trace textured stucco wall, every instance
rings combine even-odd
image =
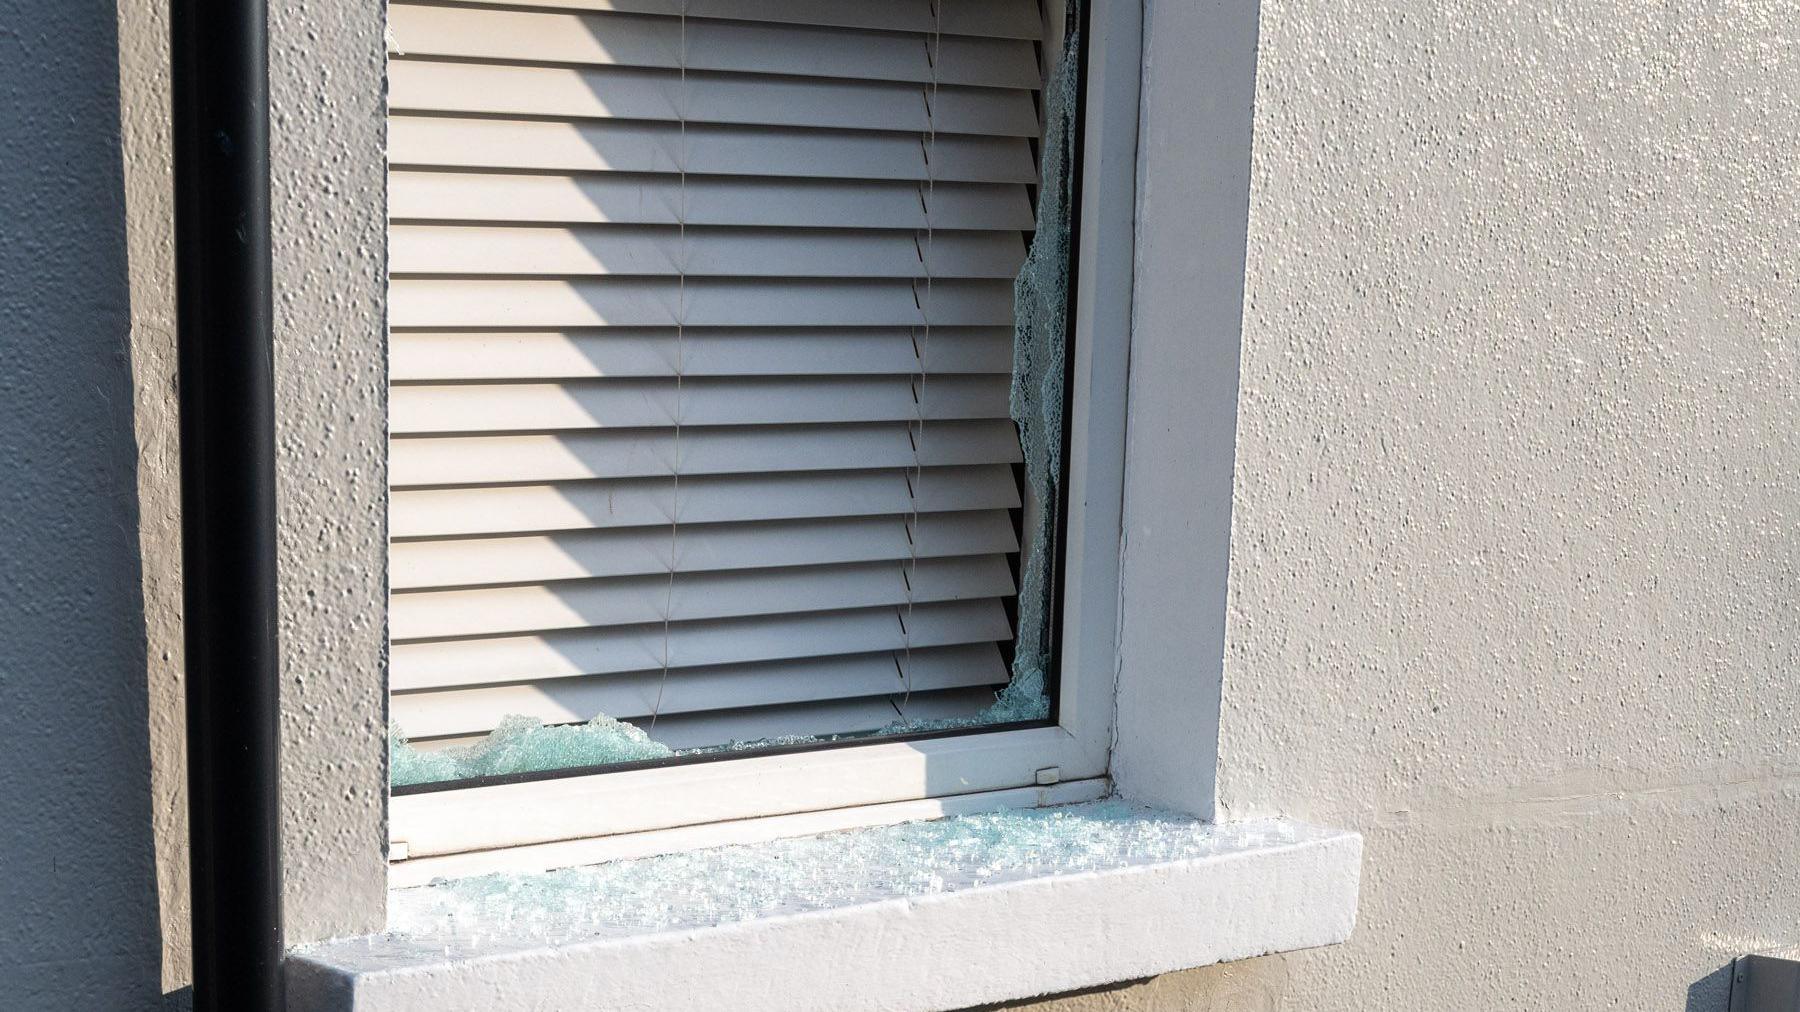
[[[0,294],[7,365],[0,428],[9,523],[0,526],[8,611],[0,640],[0,683],[11,696],[0,716],[0,861],[18,897],[0,890],[0,910],[29,912],[3,924],[31,944],[0,935],[0,978],[84,1008],[137,1007],[159,988],[180,1003],[189,972],[179,519],[166,0],[117,0],[117,31],[79,7],[31,2],[0,6],[0,23],[33,26],[12,36],[0,114],[15,157],[0,175],[8,238]],[[382,5],[335,0],[275,6],[271,22],[280,517],[288,936],[300,942],[379,928],[384,911],[385,507],[384,171]],[[111,842],[81,841],[100,819]]]
[[[111,12],[57,0],[0,0],[0,229],[0,607],[0,961],[1,1007],[37,1010],[154,1009],[161,993],[156,862],[154,857],[146,650],[133,401],[131,330],[119,108],[119,45]]]
[[[162,988],[178,996],[191,978],[190,894],[188,880],[179,464],[174,293],[168,0],[117,0],[119,112],[125,207],[124,230],[129,282],[130,346],[137,443],[138,541],[141,561],[152,809],[162,941]]]
[[[384,711],[385,382],[381,6],[342,2],[275,6],[271,24],[276,303],[280,522],[288,934],[299,942],[379,927],[384,903],[385,752],[368,729]],[[117,0],[118,154],[123,163],[123,233],[129,280],[130,354],[137,454],[138,537],[154,846],[162,938],[162,988],[179,1002],[191,975],[180,568],[179,436],[174,319],[168,0]]]
[[[386,586],[385,91],[384,4],[357,0],[310,0],[270,4],[270,59],[281,625],[286,928],[291,944],[380,929],[385,918],[386,694]]]
[[[1736,953],[1800,940],[1800,620],[1800,255],[1800,4],[1787,0],[1695,4],[1262,1],[1257,73],[1218,800],[1226,818],[1278,811],[1362,830],[1367,844],[1358,933],[1346,946],[1200,971],[1047,1006],[1059,1009],[1723,1009],[1725,963]],[[1144,132],[1209,156],[1187,97],[1162,88],[1155,54],[1181,52],[1206,30],[1218,4],[1151,0]],[[1200,220],[1202,210],[1157,203],[1151,191],[1143,214]]]
[[[294,943],[380,928],[385,902],[385,487],[385,183],[383,6],[349,0],[274,5],[271,16],[272,192],[274,211],[278,477],[282,620],[286,929]],[[179,481],[174,348],[166,0],[118,0],[118,115],[124,168],[123,249],[129,253],[130,350],[137,440],[137,535],[143,596],[139,638],[149,645],[136,677],[147,700],[164,991],[175,993],[189,980],[185,773],[181,675]]]

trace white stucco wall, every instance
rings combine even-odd
[[[283,614],[286,852],[288,860],[287,933],[297,941],[379,927],[385,883],[380,854],[385,795],[383,757],[362,738],[386,707],[382,679],[385,526],[383,269],[384,253],[380,8],[347,2],[277,7],[271,27],[276,239],[277,376],[285,409],[278,420]],[[174,321],[168,0],[117,0],[117,165],[123,167],[122,248],[127,268],[131,381],[136,442],[137,576],[142,591],[141,669],[108,676],[130,679],[148,715],[148,759],[163,991],[181,1006],[191,974],[187,834],[178,415]],[[93,48],[89,54],[98,74],[112,55]]]
[[[191,976],[190,892],[186,858],[187,818],[180,514],[178,396],[175,330],[170,123],[169,14],[165,0],[118,0],[118,101],[124,198],[123,221],[129,286],[130,350],[137,458],[136,487],[145,653],[143,671],[119,674],[142,683],[147,711],[151,805],[161,943],[161,988],[182,1001]]]
[[[385,5],[364,0],[270,3],[271,178],[274,254],[283,739],[285,922],[291,944],[378,929],[385,919],[386,694],[386,290]]]
[[[324,0],[303,4],[272,4],[270,30],[279,522],[283,720],[283,782],[286,933],[296,943],[379,929],[385,907],[385,482],[385,95],[384,6],[350,0]],[[129,274],[131,392],[135,401],[137,552],[127,558],[142,592],[136,668],[108,676],[133,679],[148,721],[147,758],[157,880],[149,902],[160,912],[162,990],[179,1002],[189,977],[185,766],[183,726],[178,441],[173,315],[167,6],[163,0],[117,0],[119,51],[92,54],[102,71],[116,58],[118,137],[111,140],[115,167],[123,164],[123,203],[115,212]]]
[[[1723,1009],[1726,963],[1737,953],[1800,940],[1800,483],[1800,4],[1782,0],[1691,5],[1262,0],[1257,68],[1218,779],[1222,816],[1283,812],[1363,831],[1366,842],[1361,918],[1349,945],[1201,971],[1048,1005],[1057,1009]],[[1214,148],[1181,62],[1237,3],[1150,2],[1145,150],[1204,162]],[[1176,337],[1202,286],[1142,286],[1139,297]],[[1161,199],[1149,188],[1142,213],[1149,228],[1203,228],[1210,210]]]

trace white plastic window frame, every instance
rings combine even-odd
[[[390,858],[416,860],[516,848],[517,862],[483,860],[482,870],[540,865],[542,845],[823,811],[839,812],[832,828],[890,820],[896,803],[992,794],[995,805],[1044,803],[1104,794],[1110,765],[1119,652],[1121,506],[1124,486],[1127,370],[1132,319],[1132,261],[1141,33],[1134,0],[1088,0],[1077,236],[1067,509],[1061,625],[1058,721],[1055,726],[891,742],[394,796],[390,800]],[[1019,790],[1051,783],[1064,785],[1054,792]],[[847,811],[871,806],[865,818]]]

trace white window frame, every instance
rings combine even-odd
[[[1088,0],[1076,261],[1066,534],[1064,539],[1057,725],[899,741],[407,794],[390,798],[390,858],[413,861],[517,847],[517,867],[541,867],[545,844],[710,824],[1003,792],[1009,804],[1041,804],[1105,793],[1111,758],[1119,656],[1121,512],[1125,477],[1126,396],[1133,295],[1132,269],[1141,38],[1137,5],[1126,0]],[[870,809],[866,819],[838,817],[837,827],[888,821],[882,810]],[[1067,785],[1060,791],[1020,793],[1019,789],[1054,783]],[[455,862],[437,861],[444,873],[456,873]],[[478,866],[495,871],[491,853]]]

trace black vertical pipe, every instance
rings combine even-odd
[[[190,834],[195,1000],[201,1012],[276,1010],[281,1005],[281,868],[279,838],[278,683],[266,2],[262,0],[172,0],[171,15],[173,124]]]

